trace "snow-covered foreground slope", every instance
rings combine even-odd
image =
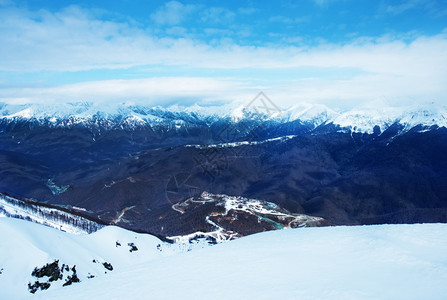
[[[48,291],[59,288],[64,289],[68,287],[61,287],[71,272],[65,272],[64,279],[53,282],[48,290],[39,290],[33,295],[28,290],[28,282],[33,283],[38,280],[42,282],[48,281],[48,277],[38,278],[30,276],[35,267],[40,268],[59,259],[59,266],[64,264],[70,267],[76,266],[77,275],[81,282],[76,284],[82,285],[88,281],[100,279],[116,272],[120,272],[163,256],[170,255],[182,250],[180,245],[172,245],[161,242],[158,238],[150,235],[131,232],[115,226],[108,226],[94,233],[87,235],[77,235],[64,232],[45,226],[22,220],[2,217],[0,223],[0,299],[25,299],[31,296],[45,295]],[[106,262],[112,264],[113,270],[109,270],[102,264]],[[131,242],[138,249],[131,252]]]
[[[0,222],[1,242],[0,253],[0,299],[21,299],[31,297],[38,299],[229,299],[257,299],[444,299],[447,292],[447,224],[392,225],[348,227],[305,228],[268,232],[250,236],[226,243],[182,253],[178,251],[158,251],[156,245],[160,242],[154,237],[132,233],[115,227],[106,227],[91,235],[75,236],[38,225],[22,221],[2,218]],[[81,282],[67,287],[52,286],[49,290],[30,295],[26,290],[26,284],[33,267],[58,257],[69,264],[77,264],[78,272],[95,269],[98,276],[86,280],[81,273]],[[91,263],[92,255],[97,259],[110,261],[115,269],[105,275],[103,266]],[[140,250],[130,253],[125,245],[132,239]],[[115,240],[121,241],[124,247],[115,247]]]

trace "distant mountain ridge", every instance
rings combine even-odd
[[[200,126],[209,126],[216,122],[225,120],[237,123],[249,119],[253,119],[253,112],[241,105],[233,104],[218,106],[200,106],[196,104],[192,106],[182,106],[174,105],[169,107],[136,105],[123,103],[110,105],[101,105],[88,102],[77,102],[75,103],[40,104],[28,104],[18,105],[0,104],[0,122],[9,124],[16,122],[28,122],[51,126],[64,127],[72,127],[81,125],[89,127],[118,128],[125,128],[129,129],[147,126],[152,127],[167,125],[181,127],[187,124],[194,124]],[[307,103],[302,102],[282,111],[273,118],[262,119],[277,123],[288,123],[297,121],[315,128],[322,125],[333,124],[343,129],[354,132],[373,133],[375,125],[379,127],[382,132],[394,124],[401,124],[407,131],[419,125],[425,127],[437,126],[442,127],[447,127],[447,107],[434,104],[414,105],[403,107],[389,107],[382,104],[374,105],[366,105],[343,112],[337,112],[324,105]]]

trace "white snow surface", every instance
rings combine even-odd
[[[21,220],[0,218],[0,299],[209,299],[444,299],[447,292],[447,224],[388,225],[370,226],[305,228],[267,232],[253,235],[215,246],[198,249],[189,252],[157,250],[158,239],[149,235],[137,234],[113,226],[104,228],[93,234],[77,236]],[[26,286],[33,268],[57,259],[67,264],[76,264],[81,281],[67,287],[53,286],[47,291],[39,291],[34,295],[28,293]],[[112,263],[114,270],[105,274],[102,265],[92,263],[92,258]],[[130,253],[126,247],[128,241],[135,242],[140,251]],[[84,279],[87,271],[98,276],[91,279]],[[123,247],[115,247],[116,239],[122,243]]]
[[[324,124],[338,116],[338,113],[324,105],[302,102],[293,106],[286,110],[279,116],[283,121],[287,122],[291,122],[297,120],[306,123],[312,123],[315,127],[319,125]]]
[[[44,291],[38,291],[33,295],[28,292],[27,283],[33,283],[38,279],[30,275],[35,267],[39,268],[58,259],[60,263],[72,266],[76,265],[77,273],[81,283],[72,283],[82,285],[88,281],[95,280],[117,273],[150,261],[182,251],[182,245],[172,245],[164,243],[152,235],[135,233],[115,226],[107,226],[92,234],[76,235],[38,224],[22,220],[10,218],[0,218],[0,278],[0,299],[17,299],[38,298],[39,294],[44,298],[46,293],[52,290],[67,289],[61,285],[65,282],[60,280],[51,284],[50,290]],[[114,269],[110,272],[101,264],[105,262],[111,263]],[[128,243],[134,243],[139,251],[130,252]],[[88,275],[94,275],[96,278],[86,279]],[[117,240],[122,246],[116,246]],[[72,295],[76,300],[81,298]]]

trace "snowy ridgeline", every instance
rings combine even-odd
[[[19,199],[0,193],[0,216],[4,216],[9,217],[23,219],[51,227],[74,234],[88,234],[96,231],[105,226],[81,216],[61,210],[56,208],[30,201]]]
[[[107,106],[91,103],[63,103],[47,105],[41,104],[33,104],[13,105],[0,103],[0,122],[35,121],[48,126],[69,127],[80,125],[108,128],[135,128],[160,124],[172,124],[176,126],[182,126],[190,122],[196,122],[200,120],[207,124],[225,119],[237,122],[246,119],[252,119],[256,115],[269,112],[254,110],[237,103],[215,106],[206,106],[202,107],[196,104],[189,107],[178,106],[162,107],[148,107],[123,103]],[[293,122],[298,120],[315,128],[322,125],[331,123],[355,132],[373,133],[374,127],[379,126],[382,132],[395,123],[403,125],[406,131],[418,125],[429,127],[436,125],[440,127],[447,127],[447,107],[439,104],[429,103],[399,107],[393,107],[385,101],[375,101],[350,110],[337,112],[324,105],[312,103],[300,103],[271,116],[273,121],[283,123]]]

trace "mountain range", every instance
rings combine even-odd
[[[78,208],[91,217],[138,231],[155,233],[164,237],[190,234],[205,228],[203,224],[193,221],[208,216],[214,210],[204,211],[202,206],[194,206],[196,210],[188,210],[188,217],[177,219],[173,206],[206,193],[271,202],[293,214],[301,214],[324,219],[324,225],[434,222],[447,222],[447,108],[432,103],[422,106],[388,107],[378,102],[344,112],[337,112],[323,105],[301,103],[283,111],[266,101],[254,105],[192,106],[150,107],[129,104],[107,105],[80,103],[49,105],[36,104],[16,105],[0,104],[0,192],[69,209]],[[271,108],[263,111],[261,103]]]
[[[200,106],[196,104],[189,107],[174,105],[166,108],[161,106],[151,107],[126,103],[108,105],[85,102],[78,102],[74,103],[10,105],[0,102],[0,118],[3,123],[12,123],[21,121],[36,122],[50,126],[69,127],[83,125],[109,128],[118,127],[135,128],[143,126],[153,126],[170,124],[180,126],[188,124],[204,124],[209,125],[220,120],[230,119],[235,122],[239,122],[250,116],[250,108],[243,105],[233,104],[214,106]],[[375,126],[379,126],[380,130],[384,131],[392,125],[398,123],[409,129],[418,125],[447,127],[447,107],[438,105],[433,102],[422,105],[413,105],[405,107],[391,107],[380,101],[376,101],[347,111],[337,112],[324,105],[307,103],[303,102],[284,110],[279,109],[277,114],[269,120],[279,123],[288,123],[296,121],[311,124],[316,127],[326,124],[332,124],[358,132],[372,133]]]

